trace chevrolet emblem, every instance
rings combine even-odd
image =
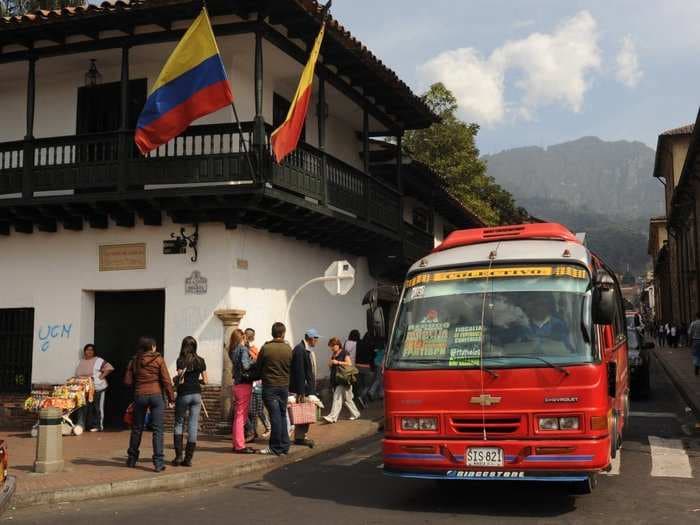
[[[474,396],[470,399],[470,403],[476,404],[480,404],[482,406],[490,406],[498,403],[501,401],[501,397],[497,396],[492,396],[489,394],[482,394],[479,396]]]

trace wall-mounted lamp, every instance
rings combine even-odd
[[[96,66],[96,59],[90,59],[90,65],[89,69],[85,74],[85,87],[93,87],[100,83],[102,79],[102,75],[98,70]]]

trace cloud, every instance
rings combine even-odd
[[[419,68],[419,73],[431,83],[440,81],[444,83],[453,93],[457,99],[461,110],[468,117],[487,124],[499,123],[505,117],[504,88],[503,71],[482,58],[477,51],[472,48],[462,48],[444,52],[435,57]]]
[[[637,86],[643,75],[643,73],[640,67],[635,44],[630,34],[623,38],[621,47],[616,57],[616,63],[617,67],[616,74],[616,78],[625,85],[632,88]]]
[[[464,48],[442,52],[418,68],[423,81],[430,83],[442,81],[458,98],[461,116],[486,124],[495,124],[502,121],[509,115],[515,118],[531,118],[539,107],[557,104],[578,113],[582,109],[585,93],[590,86],[589,74],[600,68],[601,62],[596,21],[588,11],[581,11],[573,17],[563,20],[552,33],[533,33],[524,39],[508,41],[494,51],[485,60],[474,48]],[[517,72],[515,86],[520,96],[518,100],[506,100],[505,80],[507,73]]]

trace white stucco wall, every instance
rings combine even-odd
[[[78,88],[84,85],[84,76],[93,57],[104,83],[119,81],[121,69],[121,49],[111,49],[102,51],[62,56],[38,60],[36,64],[36,97],[34,134],[37,138],[72,135],[76,132],[77,98]],[[362,109],[332,86],[326,85],[326,95],[329,112],[326,128],[326,151],[359,169],[363,167],[359,154],[361,143],[355,134],[362,129]],[[254,35],[218,36],[217,41],[227,70],[240,119],[244,121],[252,120],[255,114],[254,93]],[[26,131],[26,112],[27,62],[0,64],[0,112],[3,116],[0,128],[0,142],[22,140]],[[276,91],[290,101],[293,97],[303,66],[267,41],[263,41],[263,114],[266,122],[273,124],[273,95]],[[149,90],[177,42],[134,46],[130,51],[130,79],[147,78]],[[308,111],[306,139],[309,144],[318,146],[317,108],[318,82],[314,81],[314,94]],[[198,120],[195,124],[233,123],[232,110],[228,107]],[[381,129],[372,118],[370,124],[372,130]]]
[[[321,285],[312,285],[303,291],[295,302],[290,317],[288,339],[294,342],[300,339],[305,328],[314,326],[326,337],[336,335],[344,338],[353,327],[365,331],[365,314],[361,302],[364,293],[377,283],[369,276],[366,259],[344,255],[316,245],[245,227],[227,231],[222,224],[206,224],[200,227],[199,260],[193,264],[186,255],[162,255],[162,241],[180,227],[169,223],[155,228],[138,224],[133,230],[111,226],[108,230],[61,231],[54,233],[14,234],[2,240],[0,254],[0,290],[0,308],[33,307],[35,312],[32,383],[62,382],[73,373],[82,346],[94,338],[94,291],[165,289],[165,331],[164,354],[172,371],[183,336],[192,335],[200,342],[199,352],[207,361],[210,380],[217,384],[221,378],[223,325],[212,313],[219,308],[240,308],[247,311],[241,325],[256,328],[260,344],[268,339],[272,323],[283,319],[289,298],[301,283],[320,275],[334,259],[348,259],[356,269],[356,284],[347,296],[331,297]],[[98,272],[98,245],[146,242],[147,269],[141,270]],[[208,293],[204,295],[184,295],[184,281],[195,269],[208,279]],[[319,378],[327,374],[326,361],[328,353],[326,341],[318,348]],[[248,260],[248,270],[237,269],[236,259]],[[53,334],[45,345],[49,331]]]

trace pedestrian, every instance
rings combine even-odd
[[[257,374],[262,382],[262,396],[270,418],[271,430],[269,444],[267,448],[260,450],[260,453],[268,455],[273,454],[278,456],[288,453],[290,446],[290,439],[287,421],[288,416],[287,412],[292,354],[291,346],[285,341],[286,327],[282,322],[275,322],[271,328],[272,341],[266,342],[259,352],[256,366]]]
[[[346,350],[342,348],[340,340],[336,337],[332,337],[329,341],[328,345],[331,352],[331,357],[329,362],[330,372],[330,382],[333,392],[333,401],[331,410],[329,414],[324,416],[324,420],[329,423],[335,423],[338,419],[344,404],[350,412],[349,420],[355,420],[359,418],[360,414],[353,400],[352,386],[348,384],[341,384],[338,378],[340,367],[353,365],[349,354]]]
[[[246,446],[244,428],[248,415],[255,369],[248,348],[245,344],[245,333],[239,329],[235,329],[231,335],[229,346],[229,356],[232,362],[233,382],[233,393],[235,400],[234,416],[232,426],[232,434],[233,452],[240,454],[254,454],[256,450]]]
[[[155,340],[150,337],[140,337],[137,344],[137,352],[129,364],[125,375],[124,382],[127,386],[134,386],[135,396],[133,414],[133,420],[128,451],[127,466],[132,468],[136,466],[139,455],[139,449],[147,411],[150,411],[150,418],[153,431],[152,441],[153,451],[153,462],[156,473],[165,470],[164,459],[163,432],[163,425],[165,405],[164,396],[167,397],[168,407],[172,407],[174,403],[174,393],[171,378],[164,360],[157,350]]]
[[[688,334],[688,326],[686,322],[682,322],[679,328],[679,336],[680,346],[685,347],[689,346],[687,334]]]
[[[384,395],[383,390],[383,364],[385,349],[385,344],[383,340],[377,339],[374,350],[373,369],[374,367],[374,376],[372,384],[367,394],[368,399],[372,400],[383,399]]]
[[[356,363],[356,359],[357,345],[360,340],[360,334],[359,330],[354,329],[350,331],[347,339],[344,344],[343,347],[350,355],[352,363]]]
[[[670,346],[676,348],[678,345],[678,329],[676,324],[675,322],[670,324],[669,331]]]
[[[246,438],[246,443],[253,441],[258,437],[269,438],[270,425],[269,420],[265,412],[264,404],[262,398],[262,382],[257,378],[252,385],[252,392],[245,432]],[[259,350],[254,343],[255,339],[255,330],[251,328],[246,328],[245,331],[246,346],[248,347],[250,357],[256,364]],[[258,419],[266,431],[259,437],[257,430],[257,425]]]
[[[94,344],[90,343],[84,346],[83,351],[83,357],[79,362],[76,368],[75,377],[90,377],[93,379],[94,393],[93,401],[81,409],[77,418],[77,424],[92,432],[103,431],[104,409],[104,402],[106,390],[108,386],[107,377],[115,369],[112,365],[97,355],[96,349]]]
[[[372,383],[373,378],[374,338],[367,332],[357,344],[356,360],[355,364],[358,370],[358,382],[354,391],[356,396],[356,401],[362,409],[367,407],[367,394]]]
[[[315,379],[316,377],[316,358],[313,350],[316,346],[320,337],[316,329],[311,328],[305,331],[303,340],[293,349],[290,376],[290,386],[289,390],[290,394],[294,395],[296,403],[305,403],[307,397],[316,395]],[[294,441],[295,445],[303,445],[313,449],[315,444],[313,440],[307,438],[310,424],[295,424]]]
[[[201,385],[208,382],[205,360],[197,354],[197,342],[194,337],[188,336],[182,340],[180,354],[176,362],[177,375],[174,381],[177,389],[177,396],[175,410],[174,439],[175,457],[172,462],[173,466],[191,466],[196,447],[200,413],[202,404]],[[187,412],[187,441],[184,451],[184,458],[183,460],[184,428],[185,416]]]
[[[700,312],[696,313],[695,318],[692,322],[689,327],[688,333],[691,344],[694,368],[694,372],[696,376],[700,375]]]
[[[665,346],[665,332],[663,323],[658,325],[657,334],[657,344],[660,346]]]

